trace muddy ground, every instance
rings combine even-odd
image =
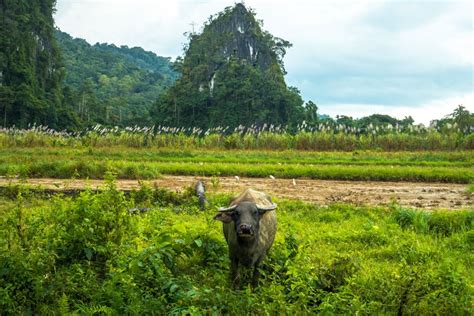
[[[195,184],[198,179],[203,179],[206,184],[207,191],[214,192],[238,193],[246,188],[252,188],[263,191],[279,198],[298,199],[323,205],[337,202],[352,203],[358,205],[386,205],[395,199],[400,205],[431,210],[436,209],[474,209],[474,195],[466,193],[467,185],[444,183],[379,182],[345,181],[298,179],[242,178],[226,177],[215,178],[186,176],[163,176],[162,178],[145,182],[172,190],[181,191],[185,188]],[[94,189],[99,188],[105,183],[101,180],[40,179],[28,179],[27,183],[40,186],[45,189],[54,190],[67,190],[82,189],[88,186]],[[118,188],[127,191],[139,187],[138,180],[117,180]],[[13,180],[0,179],[0,186],[6,186],[10,181],[19,182],[18,178]]]

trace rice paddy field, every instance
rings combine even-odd
[[[344,150],[339,142],[326,147],[297,147],[297,136],[277,134],[258,138],[274,139],[258,145],[256,136],[243,135],[233,143],[225,136],[166,135],[166,144],[143,134],[97,135],[75,136],[34,131],[14,133],[10,131],[0,133],[0,174],[2,178],[0,194],[0,314],[99,314],[114,315],[131,314],[212,315],[235,314],[243,315],[308,314],[470,315],[474,313],[474,214],[473,204],[474,155],[467,136],[447,136],[432,134],[429,139],[438,139],[439,148],[413,148],[429,141],[417,142],[417,135],[394,135],[393,139],[405,139],[410,146],[394,145],[392,149],[382,148],[382,138],[373,140],[370,147],[361,138],[352,135],[334,136],[331,141],[354,137],[354,147]],[[229,278],[229,261],[221,224],[213,219],[219,207],[228,205],[233,193],[244,187],[225,187],[230,180],[258,186],[253,189],[266,190],[281,182],[268,183],[270,176],[289,185],[294,181],[299,185],[305,181],[322,181],[321,188],[339,183],[348,189],[356,181],[370,181],[381,188],[399,183],[409,190],[408,181],[420,187],[420,195],[436,189],[437,185],[455,185],[461,187],[462,204],[450,203],[430,207],[405,205],[395,199],[382,203],[356,203],[351,200],[308,200],[295,193],[306,190],[303,186],[294,188],[295,194],[282,194],[284,187],[271,196],[277,204],[278,228],[275,242],[261,269],[260,285],[253,290],[246,275],[241,289],[231,289]],[[172,188],[144,181],[124,191],[120,184],[122,180],[160,180],[162,184],[175,175],[205,179],[209,206],[201,211],[191,182]],[[56,181],[84,181],[74,194],[60,189],[52,190],[27,184],[35,178]],[[99,191],[87,184],[87,179],[101,179]],[[318,195],[317,188],[307,195]]]
[[[178,175],[267,177],[324,179],[351,180],[404,181],[419,181],[469,183],[474,179],[474,151],[446,152],[375,152],[371,151],[333,152],[259,151],[225,150],[210,151],[202,150],[151,149],[143,148],[138,149],[122,147],[100,148],[70,148],[66,147],[52,148],[45,147],[25,148],[9,148],[0,148],[0,176],[18,176],[28,178],[48,177],[53,178],[69,178],[73,177],[97,179],[103,178],[107,170],[114,169],[120,179],[152,179],[167,174]]]

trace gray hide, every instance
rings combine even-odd
[[[250,189],[248,189],[232,200],[229,207],[221,209],[214,218],[223,222],[223,229],[226,240],[229,247],[229,255],[231,262],[231,276],[234,287],[239,287],[240,283],[240,275],[238,271],[239,264],[249,267],[254,269],[253,274],[252,285],[257,286],[259,275],[258,267],[265,257],[273,243],[277,229],[276,204],[272,203],[271,199],[267,194]]]

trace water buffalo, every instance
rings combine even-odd
[[[234,287],[238,288],[240,285],[240,275],[238,269],[239,264],[244,266],[253,268],[252,286],[256,287],[259,277],[258,265],[262,262],[273,243],[277,228],[277,219],[275,210],[277,206],[267,194],[250,189],[248,189],[232,200],[229,207],[219,209],[219,213],[215,217],[215,219],[223,222],[223,229],[225,238],[229,248],[229,255],[231,262],[231,279]]]

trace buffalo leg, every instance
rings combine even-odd
[[[261,262],[257,261],[254,266],[252,281],[252,287],[255,288],[258,286],[258,282],[260,277],[259,264]]]
[[[240,287],[240,274],[238,270],[238,261],[237,257],[231,257],[231,280],[234,288],[236,288],[236,289]]]

